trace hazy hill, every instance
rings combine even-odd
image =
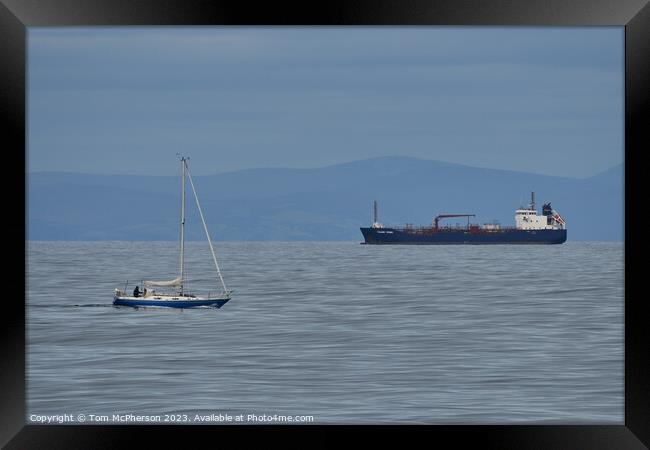
[[[379,200],[380,221],[385,224],[428,224],[438,213],[474,213],[478,223],[499,220],[503,225],[513,225],[515,208],[528,202],[531,190],[536,192],[538,209],[549,200],[567,221],[569,240],[623,240],[623,169],[620,165],[588,179],[562,178],[510,171],[483,169],[448,163],[404,157],[383,157],[312,169],[252,169],[194,178],[212,236],[216,240],[363,240],[358,227],[371,224],[371,200]],[[28,238],[34,240],[177,240],[180,202],[179,177],[90,175],[77,173],[41,172],[28,174]],[[189,192],[188,239],[204,239],[198,216]]]

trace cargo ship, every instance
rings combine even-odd
[[[384,226],[378,222],[377,201],[373,201],[373,222],[371,227],[360,227],[365,241],[361,244],[401,244],[424,245],[463,244],[563,244],[567,239],[566,221],[551,207],[551,203],[544,203],[542,209],[542,214],[538,215],[535,206],[535,196],[534,191],[531,195],[531,201],[528,207],[521,207],[515,211],[515,227],[503,227],[495,222],[482,224],[470,223],[470,219],[475,214],[440,214],[434,218],[431,225],[415,227],[409,224],[402,227],[396,227]],[[439,222],[445,218],[467,218],[467,226],[444,226]]]

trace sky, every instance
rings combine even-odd
[[[104,174],[178,175],[177,152],[191,156],[194,175],[206,175],[242,169],[276,167],[311,168],[382,156],[406,156],[484,167],[580,178],[592,176],[624,162],[624,31],[621,27],[186,27],[28,27],[27,105],[28,109],[28,171],[65,171]]]

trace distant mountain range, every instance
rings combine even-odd
[[[478,223],[498,221],[503,225],[514,225],[514,209],[529,203],[530,191],[535,191],[539,211],[543,202],[549,202],[567,220],[568,240],[623,241],[624,193],[623,166],[619,165],[586,180],[510,171],[478,168],[455,164],[404,157],[382,157],[312,169],[254,169],[193,177],[213,240],[363,240],[358,227],[370,225],[372,200],[378,200],[380,221],[386,225],[430,224],[434,216],[443,213],[472,213]],[[179,234],[180,196],[179,177],[107,175],[53,172],[28,173],[27,210],[28,240],[177,240]],[[188,191],[188,240],[203,240],[203,232],[192,197]]]

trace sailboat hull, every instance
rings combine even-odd
[[[114,298],[113,305],[118,306],[143,307],[160,307],[183,308],[206,307],[214,307],[219,308],[229,301],[231,298],[217,298],[207,299],[189,298],[167,299],[163,299],[136,297],[127,297],[115,296]]]

